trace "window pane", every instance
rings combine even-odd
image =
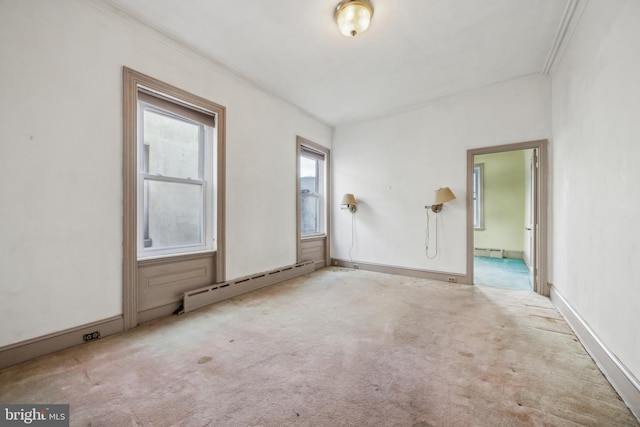
[[[300,186],[301,190],[308,190],[309,192],[316,193],[318,192],[318,161],[304,157],[300,157],[300,173],[301,181]]]
[[[319,226],[319,195],[310,193],[306,190],[301,190],[301,235],[320,233]]]
[[[202,186],[195,184],[172,183],[159,181],[145,180],[145,193],[149,196],[145,199],[149,205],[144,207],[149,213],[148,225],[151,244],[148,248],[159,249],[176,246],[197,245],[203,243],[202,222]]]
[[[319,215],[320,211],[319,182],[319,161],[301,156],[300,161],[300,180],[301,214],[301,235],[320,233],[320,221]]]
[[[144,115],[144,144],[148,146],[149,153],[145,171],[151,174],[181,178],[202,179],[199,156],[200,152],[200,133],[203,126],[158,113],[145,108]]]

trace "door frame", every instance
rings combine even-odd
[[[534,196],[536,200],[536,205],[534,218],[538,221],[533,227],[534,251],[534,279],[533,289],[536,293],[546,296],[550,296],[550,287],[547,280],[547,231],[548,227],[547,216],[548,197],[547,170],[547,156],[548,140],[545,139],[471,149],[467,150],[467,192],[466,196],[467,218],[467,269],[468,284],[473,285],[474,277],[474,246],[473,207],[473,179],[474,157],[477,155],[490,154],[531,149],[537,149],[537,186]]]

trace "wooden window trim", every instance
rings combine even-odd
[[[123,67],[123,314],[125,331],[138,325],[137,280],[138,261],[137,256],[137,112],[138,93],[146,89],[154,93],[164,94],[170,99],[179,99],[191,106],[195,106],[215,114],[217,118],[216,128],[217,136],[217,152],[216,179],[217,183],[216,202],[216,281],[219,282],[225,279],[225,181],[225,160],[226,108],[220,105],[138,72],[127,67]]]
[[[331,205],[331,184],[330,180],[331,174],[330,153],[329,149],[300,136],[296,136],[296,238],[296,250],[297,262],[302,261],[302,249],[301,245],[302,241],[320,240],[325,238],[325,264],[327,267],[330,263],[330,235],[329,231],[331,227],[330,221]],[[325,229],[324,233],[305,236],[301,236],[300,211],[300,181],[299,177],[300,163],[300,156],[303,151],[310,153],[314,152],[324,157],[325,167],[325,213],[326,217],[325,222]]]

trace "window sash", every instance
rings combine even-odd
[[[306,147],[300,146],[300,157],[314,161],[315,165],[315,172],[314,191],[304,190],[300,184],[300,231],[301,237],[308,237],[324,235],[326,234],[324,207],[326,190],[325,185],[325,154]],[[313,225],[305,221],[308,217],[303,214],[306,207],[309,207],[311,200],[313,204]],[[299,170],[299,178],[301,182],[303,177]]]
[[[139,155],[138,168],[138,257],[145,257],[215,249],[213,231],[215,224],[213,213],[215,209],[214,203],[213,186],[207,179],[213,179],[213,169],[213,159],[208,162],[207,157],[213,147],[208,147],[215,144],[213,126],[215,122],[215,118],[181,105],[140,92],[138,92],[138,151]],[[149,161],[148,150],[144,135],[144,111],[150,111],[181,122],[190,123],[198,126],[197,177],[182,177],[149,172]],[[149,236],[150,222],[148,183],[152,182],[165,183],[189,186],[196,186],[200,188],[198,192],[198,211],[191,211],[186,215],[192,219],[197,218],[197,222],[193,225],[198,229],[197,243],[153,246],[153,236]],[[175,224],[169,221],[168,236],[174,230]]]
[[[199,248],[205,246],[205,222],[203,205],[204,201],[204,184],[179,182],[174,182],[170,180],[162,180],[148,179],[143,181],[144,190],[150,189],[152,184],[160,184],[166,188],[158,188],[153,192],[154,198],[148,197],[149,206],[154,208],[154,215],[146,218],[149,223],[149,229],[160,227],[162,232],[147,236],[151,242],[156,236],[156,243],[146,251],[150,253],[160,253],[165,252],[174,253],[180,250]],[[165,196],[167,192],[179,197],[181,203],[170,203],[171,199]]]
[[[193,124],[199,127],[198,158],[198,178],[202,180],[205,175],[205,129],[205,125],[200,122],[186,118],[181,115],[175,114],[143,101],[139,101],[139,138],[142,143],[140,161],[140,171],[149,173],[149,157],[148,146],[144,143],[145,139],[144,132],[144,111],[150,111],[181,122]],[[167,175],[154,174],[158,176],[171,176]]]

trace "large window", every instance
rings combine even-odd
[[[299,169],[300,209],[300,230],[301,236],[307,236],[320,235],[325,233],[325,157],[324,153],[319,152],[304,146],[300,149]]]
[[[144,91],[139,91],[138,97],[138,256],[141,257],[215,249],[214,222],[214,199],[215,182],[214,177],[215,115],[199,111]]]
[[[179,307],[181,292],[207,284],[225,281],[225,124],[226,110],[224,106],[123,66],[123,318],[125,330],[137,326],[139,322],[171,313]]]
[[[473,195],[474,229],[479,230],[484,229],[483,200],[483,186],[484,164],[478,164],[474,165],[473,174]]]

